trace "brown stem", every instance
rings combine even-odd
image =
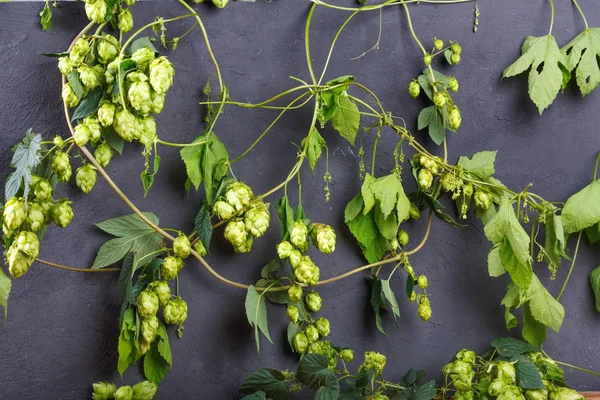
[[[38,258],[34,261],[53,267],[70,271],[79,272],[93,273],[102,272],[116,272],[122,270],[119,268],[107,268],[99,269],[83,268],[79,268],[71,267],[60,264],[55,263]]]

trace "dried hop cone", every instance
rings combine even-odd
[[[138,296],[136,301],[138,314],[143,318],[147,319],[151,317],[156,315],[159,307],[159,299],[157,295],[152,291],[146,289],[140,292]]]
[[[133,400],[133,389],[129,386],[121,386],[114,394],[114,399],[117,400]],[[104,1],[102,0],[96,0],[99,1]]]
[[[183,259],[187,258],[189,256],[191,249],[191,245],[189,240],[187,236],[181,233],[173,242],[173,251],[174,255]]]
[[[112,383],[106,382],[97,382],[92,385],[93,392],[92,390],[92,400],[110,400],[114,399],[114,394],[117,390],[116,386]]]
[[[164,307],[170,299],[171,293],[170,287],[166,281],[153,281],[147,286],[147,290],[153,291],[157,296],[159,300],[159,304]]]
[[[66,200],[56,203],[52,208],[52,216],[55,223],[58,227],[65,228],[69,225],[74,215],[71,206],[70,207],[71,202]]]
[[[246,227],[251,234],[256,238],[263,236],[267,230],[269,226],[270,220],[270,214],[268,210],[268,205],[261,202],[251,208],[246,212],[244,216],[244,220]]]
[[[245,245],[248,236],[244,222],[240,220],[232,220],[227,224],[225,229],[224,234],[225,239],[229,241],[234,247],[241,247]]]
[[[249,205],[254,196],[252,191],[250,187],[244,183],[240,182],[235,182],[229,185],[225,193],[225,197],[227,202],[237,211],[241,210]]]
[[[168,60],[167,58],[163,56],[155,59],[151,61],[149,65],[150,83],[155,91],[159,94],[165,94],[172,85],[175,71],[172,64]]]
[[[308,248],[308,229],[305,224],[301,221],[296,221],[294,224],[292,229],[290,233],[290,240],[292,244],[302,252],[306,251]]]
[[[4,224],[9,230],[14,230],[18,228],[22,225],[25,220],[27,216],[24,200],[21,198],[12,197],[14,198],[9,199],[5,206],[3,214]]]
[[[170,300],[164,309],[164,317],[165,321],[169,324],[181,326],[187,318],[187,314],[188,310],[187,304],[184,300],[180,299],[173,299],[175,300]]]
[[[93,165],[87,164],[77,169],[76,176],[76,184],[84,193],[89,194],[93,188],[95,184],[97,179],[97,174],[96,169]]]
[[[152,400],[156,394],[157,390],[157,385],[149,381],[142,381],[133,386],[133,398],[136,400]]]
[[[161,273],[162,278],[166,280],[171,280],[176,278],[179,271],[183,268],[184,264],[182,259],[178,257],[172,256],[168,256],[164,258],[163,262],[160,267]]]
[[[157,335],[159,326],[158,316],[154,315],[150,317],[143,319],[141,325],[141,333],[143,340],[148,343],[152,343],[155,339]]]

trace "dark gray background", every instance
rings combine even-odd
[[[572,84],[540,118],[528,97],[525,76],[500,82],[501,71],[516,57],[526,35],[546,35],[550,11],[546,1],[482,1],[479,33],[472,34],[473,4],[411,7],[416,30],[428,48],[434,36],[461,41],[464,51],[461,64],[453,70],[462,86],[455,98],[463,113],[463,126],[449,141],[450,159],[497,148],[497,177],[517,191],[533,181],[533,191],[553,201],[562,201],[590,181],[598,147],[600,95],[598,90],[583,100]],[[429,324],[419,321],[414,305],[401,300],[401,332],[395,331],[389,315],[384,318],[390,337],[377,332],[368,302],[369,290],[363,273],[319,289],[324,299],[323,312],[332,322],[332,341],[356,349],[357,367],[365,350],[376,350],[388,355],[387,377],[398,380],[409,367],[425,368],[433,377],[458,349],[468,347],[483,352],[494,337],[506,335],[501,304],[508,278],[489,279],[485,257],[490,246],[482,234],[481,224],[474,220],[468,228],[456,230],[436,220],[427,247],[411,259],[416,270],[429,276],[433,316]],[[91,383],[102,379],[122,383],[116,371],[119,304],[116,293],[117,273],[87,274],[69,272],[35,264],[24,278],[14,281],[7,322],[1,325],[0,399],[80,399],[89,397]],[[298,358],[286,348],[284,307],[269,307],[270,326],[275,346],[263,341],[262,360],[255,354],[253,332],[244,318],[244,291],[217,282],[197,262],[189,261],[181,277],[181,291],[190,306],[184,337],[171,340],[175,365],[160,388],[157,399],[238,398],[238,386],[251,371],[262,366],[292,367]],[[1,126],[0,163],[2,182],[9,172],[10,149],[30,126],[47,138],[68,133],[61,109],[59,74],[54,61],[39,53],[64,50],[85,22],[82,3],[60,3],[52,29],[42,33],[37,22],[41,3],[0,4],[0,118]],[[270,3],[234,2],[223,11],[200,5],[215,52],[233,99],[257,102],[296,84],[288,76],[308,77],[304,56],[303,28],[308,6],[307,0],[276,0]],[[383,13],[384,30],[379,49],[358,60],[349,61],[373,45],[378,37],[379,12],[360,14],[342,35],[326,78],[352,74],[375,91],[389,110],[405,117],[412,129],[422,103],[410,98],[405,87],[422,70],[418,49],[409,34],[402,9],[394,6]],[[364,264],[343,222],[342,208],[358,190],[356,151],[329,129],[323,132],[331,152],[332,200],[325,204],[322,188],[323,162],[315,175],[304,171],[304,204],[310,218],[336,226],[339,245],[333,257],[315,256],[324,279]],[[139,207],[158,214],[162,226],[191,230],[202,195],[184,192],[185,171],[176,149],[160,148],[164,163],[149,196],[144,199],[139,176],[143,164],[140,147],[129,145],[123,157],[115,158],[107,170]],[[594,309],[587,273],[597,264],[598,250],[585,244],[563,301],[567,314],[560,334],[550,333],[545,349],[555,358],[600,371],[599,351],[600,319]],[[60,189],[74,201],[75,219],[67,230],[51,229],[42,244],[40,258],[87,268],[106,237],[92,223],[131,212],[101,178],[89,197],[71,188]],[[214,72],[198,32],[182,41],[177,52],[169,54],[176,67],[175,86],[169,93],[165,110],[158,119],[159,136],[173,142],[189,142],[202,132],[201,87]],[[295,151],[290,141],[300,142],[311,120],[310,106],[285,116],[265,141],[233,169],[260,194],[284,179],[294,162]],[[261,267],[273,257],[279,231],[276,217],[267,236],[257,241],[252,255],[233,255],[218,231],[209,261],[224,276],[249,284],[257,279]],[[215,128],[233,156],[242,153],[277,114],[269,111],[249,111],[228,107]],[[348,13],[317,9],[312,36],[315,67],[321,69],[331,38]],[[562,46],[584,27],[570,1],[558,1],[554,33]],[[137,26],[159,15],[172,16],[186,12],[177,2],[143,2],[134,7]],[[387,131],[381,142],[378,174],[391,170],[392,136]],[[569,383],[581,390],[599,389],[600,379],[568,370]],[[536,271],[556,296],[569,266],[563,265],[555,282],[549,281],[549,274],[541,264]],[[589,0],[580,1],[592,25],[599,23],[600,4]],[[135,383],[142,377],[136,367],[128,369],[122,382]],[[169,25],[169,34],[182,33],[191,21]],[[413,224],[410,230],[414,242],[420,239],[423,224]],[[395,290],[402,294],[404,280],[396,279]],[[337,4],[354,4],[354,0],[339,0]]]

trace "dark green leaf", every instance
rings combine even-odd
[[[281,268],[281,260],[277,259],[272,259],[261,271],[261,277],[268,280],[269,279],[274,279],[275,277],[276,272],[278,272]]]
[[[373,369],[363,369],[358,372],[355,383],[355,387],[358,388],[363,388],[370,387],[372,383],[375,374],[375,370]]]
[[[433,123],[438,117],[438,112],[437,107],[433,106],[429,106],[422,109],[418,117],[418,129],[420,130],[424,129]]]
[[[74,121],[84,118],[96,112],[99,108],[102,97],[102,87],[97,87],[89,93],[86,97],[82,99],[79,105],[75,110],[72,116],[71,120]]]
[[[137,69],[137,64],[133,59],[128,59],[121,62],[119,66],[120,75],[116,69],[114,72],[116,77],[116,81],[112,89],[111,96],[115,97],[120,92],[120,88],[123,84],[124,80],[128,73],[133,71]]]
[[[437,111],[433,116],[431,122],[428,126],[429,135],[433,142],[438,145],[441,145],[446,135],[446,130],[443,123],[442,118],[438,109]]]
[[[249,394],[260,392],[264,392],[268,397],[274,400],[285,400],[289,394],[289,387],[285,382],[285,378],[282,373],[274,369],[268,368],[261,368],[250,375],[244,382],[240,390],[242,393]]]
[[[166,327],[160,322],[157,336],[155,340],[151,345],[144,357],[144,374],[147,379],[157,385],[161,383],[170,369],[172,364],[172,357]]]
[[[73,71],[67,75],[67,79],[70,85],[77,97],[81,99],[84,96],[85,92],[85,88],[81,82],[79,72],[75,71]]]
[[[411,368],[404,376],[403,378],[404,386],[410,386],[416,383],[417,379],[417,373],[415,370]]]
[[[141,37],[132,42],[128,50],[131,53],[133,53],[139,49],[146,47],[155,52],[155,53],[159,53],[155,47],[152,42],[152,40],[148,37]]]
[[[288,324],[287,333],[287,337],[290,348],[294,349],[293,348],[293,341],[296,335],[296,334],[300,332],[300,326],[296,323],[291,322]]]
[[[198,234],[198,236],[204,247],[208,252],[209,250],[213,231],[210,213],[206,204],[207,203],[203,203],[198,213],[195,218],[194,222],[195,230]]]
[[[41,158],[40,149],[41,151],[41,135],[32,133],[30,128],[23,140],[16,145],[13,149],[14,154],[11,161],[11,165],[15,170],[8,178],[5,185],[5,198],[9,199],[16,196],[22,186],[23,188],[23,197],[27,198],[32,180],[32,171],[39,165]]]
[[[103,128],[102,133],[102,137],[111,148],[121,155],[124,147],[124,141],[122,137],[117,134],[114,130],[112,126],[107,127]]]
[[[369,281],[371,285],[371,292],[370,303],[372,308],[375,313],[376,319],[376,326],[381,333],[387,335],[383,327],[380,312],[381,309],[388,310],[385,301],[385,294],[383,293],[382,282],[377,276],[373,275],[369,277]]]
[[[135,299],[133,297],[133,283],[132,283],[134,272],[134,261],[135,255],[131,252],[124,257],[117,286],[118,288],[118,292],[119,300],[128,304],[130,303],[134,303]]]
[[[245,303],[246,314],[248,321],[255,329],[255,336],[257,352],[260,352],[260,342],[259,329],[267,339],[269,342],[273,343],[269,333],[268,327],[267,314],[265,299],[255,288],[255,287],[251,285],[248,290]]]
[[[331,389],[327,387],[321,387],[316,393],[314,399],[315,400],[336,400],[338,399],[339,389],[336,391]]]
[[[345,75],[326,82],[326,86],[331,86],[342,85],[353,82],[355,81],[355,77],[351,75]],[[334,89],[334,93],[336,89],[340,91],[336,93],[340,93],[346,90],[348,86],[346,85],[340,88]]]
[[[599,313],[600,311],[600,265],[595,268],[594,268],[590,274],[590,282],[595,298],[596,309]]]
[[[379,205],[374,208],[374,219],[377,226],[382,236],[388,240],[393,240],[396,238],[398,230],[398,223],[395,213],[390,213],[387,218],[383,216],[380,206]]]
[[[202,182],[203,175],[201,169],[201,165],[202,157],[204,153],[203,149],[207,144],[207,140],[205,134],[196,138],[191,144],[197,143],[197,145],[191,146],[187,146],[181,149],[180,155],[185,164],[188,177],[197,190]]]
[[[492,341],[491,344],[494,347],[498,349],[498,352],[501,356],[510,357],[516,356],[528,352],[532,352],[537,351],[537,348],[529,344],[517,339],[508,337],[506,338],[499,338]]]
[[[387,280],[381,280],[382,292],[385,298],[389,304],[393,312],[394,318],[400,317],[400,311],[399,306],[394,293],[390,285],[389,279]]]
[[[368,399],[362,394],[362,389],[350,389],[345,392],[340,393],[338,397],[337,396],[337,400],[364,400]]]
[[[276,202],[278,214],[282,228],[282,237],[284,240],[293,228],[294,222],[294,214],[286,195]]]
[[[266,394],[264,392],[260,391],[254,393],[243,397],[241,400],[267,400]]]
[[[542,379],[540,375],[536,366],[525,356],[519,356],[516,364],[517,384],[520,388],[526,390],[545,389]]]
[[[326,356],[317,354],[307,354],[300,360],[296,374],[297,379],[306,386],[313,390],[317,390],[322,387],[326,387],[332,390],[339,392],[339,384],[336,377],[331,370],[328,369],[328,360]]]
[[[144,197],[146,197],[148,193],[149,189],[150,189],[154,182],[154,178],[159,169],[161,159],[159,155],[155,153],[153,165],[153,170],[150,169],[150,164],[148,164],[140,176],[143,184],[144,192]]]
[[[42,53],[42,55],[47,57],[56,58],[68,56],[70,55],[70,51],[66,51],[64,52],[46,53]]]
[[[408,299],[410,299],[414,290],[414,288],[415,282],[413,278],[409,276],[407,276],[406,287],[406,294]]]

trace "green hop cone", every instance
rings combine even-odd
[[[397,239],[393,239],[390,244],[391,249],[393,254],[397,254],[396,253],[400,246],[399,243]]]
[[[113,124],[116,110],[116,105],[110,102],[106,101],[101,104],[98,110],[97,114],[98,116],[98,120],[103,127],[107,127]]]
[[[313,224],[313,243],[322,253],[326,254],[330,254],[335,251],[336,241],[336,236],[335,232],[331,226],[322,224]]]
[[[460,63],[461,56],[458,54],[452,54],[451,57],[451,64],[456,65]]]
[[[55,223],[58,227],[65,228],[69,225],[74,216],[71,206],[70,207],[71,202],[66,200],[56,203],[52,208],[52,216]]]
[[[238,253],[249,253],[251,250],[254,241],[254,237],[251,235],[247,235],[246,241],[240,245],[238,246],[234,245],[233,247],[235,252]]]
[[[79,103],[80,99],[79,98],[74,91],[71,86],[70,83],[66,83],[62,88],[62,98],[68,108],[72,108],[76,107]]]
[[[166,281],[157,280],[152,282],[147,286],[147,290],[152,291],[156,294],[159,300],[159,304],[164,307],[170,299],[171,293],[170,287]]]
[[[258,238],[264,235],[268,228],[270,223],[270,214],[268,210],[268,206],[261,202],[254,206],[247,211],[244,216],[244,220],[246,227],[251,234],[256,238]]]
[[[67,75],[72,72],[75,67],[75,63],[68,57],[64,56],[65,57],[60,57],[58,63],[58,68],[60,72],[64,75]]]
[[[152,116],[148,116],[144,118],[138,118],[138,123],[140,135],[139,139],[142,144],[147,148],[152,146],[155,142],[157,138],[156,127],[156,122]]]
[[[430,305],[429,299],[425,296],[422,296],[419,301],[418,309],[418,313],[420,317],[423,321],[427,321],[431,318],[432,312]]]
[[[69,155],[61,151],[57,151],[54,156],[51,163],[51,168],[53,172],[55,172],[61,182],[66,182],[70,179],[72,172]]]
[[[235,211],[235,209],[228,203],[224,201],[220,200],[213,205],[213,211],[216,216],[221,220],[225,220],[229,219],[234,215]]]
[[[133,398],[133,389],[129,386],[121,386],[114,394],[114,399],[117,400],[132,400]],[[103,2],[105,0],[98,0],[96,1],[101,1]]]
[[[32,264],[34,259],[19,251],[16,246],[12,245],[9,249],[6,254],[7,262],[9,268],[9,272],[14,279],[18,278],[26,273]]]
[[[164,258],[163,262],[160,267],[161,275],[163,279],[167,280],[171,280],[176,278],[178,273],[182,269],[184,264],[182,259],[178,257],[172,256],[168,256]]]
[[[102,143],[95,149],[94,156],[99,164],[103,167],[107,167],[115,152],[107,143]]]
[[[408,275],[414,279],[416,279],[416,274],[415,276],[414,270],[410,264],[409,263],[405,263],[404,268]]]
[[[91,132],[85,124],[78,124],[74,129],[74,134],[73,136],[75,144],[79,147],[84,147],[88,143],[91,136]]]
[[[237,211],[241,210],[249,205],[254,196],[252,191],[250,187],[244,183],[240,182],[235,182],[229,185],[225,193],[225,197],[227,202]]]
[[[123,33],[126,33],[130,31],[133,27],[133,18],[130,10],[128,9],[123,9],[118,15],[118,21],[117,25],[119,30]]]
[[[159,326],[158,316],[154,315],[148,318],[142,319],[141,328],[140,330],[143,340],[148,343],[152,343],[155,339],[157,335]]]
[[[549,396],[549,400],[583,400],[586,398],[576,391],[572,389],[564,387],[560,387],[550,391]]]
[[[174,240],[173,245],[173,251],[174,255],[180,258],[184,259],[188,257],[190,253],[191,249],[191,245],[189,240],[187,236],[183,234],[179,234],[179,236]]]
[[[143,355],[147,353],[147,352],[150,348],[151,344],[142,340],[138,342],[139,350],[139,355]]]
[[[52,201],[45,201],[38,204],[41,206],[44,216],[45,220],[45,224],[50,224],[53,220],[52,210],[54,206],[54,202]]]
[[[490,207],[492,199],[490,194],[486,192],[478,190],[476,190],[473,196],[475,203],[476,207],[480,209],[481,210],[486,211]]]
[[[147,289],[140,292],[137,297],[136,301],[138,314],[144,319],[148,319],[156,315],[159,307],[159,299],[155,292]]]
[[[239,220],[233,220],[226,224],[226,227],[224,231],[224,235],[225,239],[229,241],[234,247],[241,247],[245,245],[247,238],[247,234],[246,227],[243,221]]]
[[[53,143],[58,149],[62,149],[64,146],[64,141],[60,135],[56,135],[53,139]]]
[[[300,283],[308,285],[313,285],[317,283],[319,279],[320,275],[320,270],[308,256],[303,256],[300,262],[298,267],[294,269],[295,279]],[[289,258],[292,259],[292,257]]]
[[[462,52],[462,48],[459,43],[452,43],[451,46],[451,50],[453,54],[455,54],[460,55]]]
[[[160,114],[162,111],[164,107],[165,100],[165,96],[164,94],[160,94],[153,90],[151,92],[151,111],[156,114]]]
[[[32,232],[28,231],[21,231],[17,236],[14,242],[13,241],[13,246],[16,245],[17,250],[23,253],[34,260],[39,254],[40,243],[38,238],[36,234]]]
[[[460,360],[456,360],[452,365],[452,370],[453,374],[466,375],[472,371],[472,365],[469,363]]]
[[[516,382],[516,370],[514,365],[510,362],[504,361],[500,361],[497,365],[497,378],[502,381],[506,382],[508,384],[512,384]]]
[[[443,40],[436,38],[434,38],[434,45],[435,49],[439,51],[440,50],[444,47],[444,43]]]
[[[460,111],[458,107],[453,107],[449,110],[448,115],[448,125],[451,130],[455,131],[459,129],[461,125],[462,121],[462,119]]]
[[[92,164],[87,164],[77,169],[76,176],[76,184],[84,193],[89,194],[95,185],[97,178],[97,174],[96,169]]]
[[[488,388],[488,393],[490,396],[497,397],[508,384],[505,382],[497,379],[493,381],[492,381]]]
[[[312,341],[312,343],[309,339],[309,344],[307,352],[307,354],[324,354],[324,350],[323,347],[322,342],[318,341]]]
[[[441,92],[436,92],[434,95],[434,100],[433,98],[434,103],[437,107],[442,108],[444,107],[446,103],[446,99],[445,95]]]
[[[382,373],[387,361],[385,355],[371,351],[365,353],[365,359],[363,364],[359,367],[359,371],[363,370],[367,370],[374,369],[377,375]]]
[[[458,80],[454,77],[453,77],[449,80],[448,84],[448,88],[454,92],[458,92],[459,88],[459,84]]]
[[[316,321],[315,325],[321,337],[326,337],[329,335],[330,331],[330,323],[327,318],[323,317],[321,317]]]
[[[175,71],[173,65],[169,62],[167,58],[163,56],[152,60],[149,65],[149,71],[150,83],[153,89],[159,94],[165,94],[172,85]]]
[[[292,229],[290,233],[290,241],[296,248],[302,252],[306,251],[308,248],[308,229],[305,224],[301,221],[295,221]]]
[[[203,243],[201,240],[199,240],[194,244],[193,248],[201,257],[205,256],[208,252]]]
[[[476,356],[475,352],[467,349],[463,349],[457,353],[456,356],[457,360],[468,363],[472,365],[474,365],[476,360]]]
[[[134,5],[136,0],[125,0],[125,4],[128,6],[130,6]]]
[[[428,284],[428,280],[426,276],[424,275],[420,275],[417,280],[417,285],[419,288],[423,290],[427,288]]]
[[[114,36],[106,34],[107,35],[103,35],[101,40],[99,40],[96,48],[98,59],[102,64],[107,64],[111,62],[116,58],[119,53],[117,46],[118,42]]]
[[[137,50],[132,54],[131,59],[135,61],[139,70],[143,72],[147,72],[150,62],[155,59],[155,55],[154,51],[147,47],[144,47]]]
[[[458,390],[454,395],[454,399],[457,400],[473,400],[475,395],[474,391],[471,390],[465,391]]]
[[[472,385],[472,381],[474,377],[474,371],[469,372],[464,374],[455,374],[451,375],[453,383],[456,389],[462,391],[467,391],[471,390]]]
[[[319,339],[319,333],[315,325],[309,325],[305,330],[305,334],[307,338],[310,343],[315,342]]]
[[[156,394],[157,390],[157,385],[149,381],[142,381],[133,386],[133,400],[152,400]]]
[[[95,1],[87,0],[85,6],[85,11],[87,16],[89,20],[94,22],[98,24],[104,22],[107,12],[107,3],[103,0],[93,0]]]
[[[409,85],[409,93],[413,98],[417,98],[420,94],[420,90],[421,90],[419,83],[415,81],[411,81],[411,82]]]
[[[118,64],[118,59],[115,59],[106,66],[105,75],[105,80],[108,85],[112,85],[115,81],[115,75],[117,74],[118,70],[119,62]]]
[[[90,67],[90,66],[82,64],[78,69],[80,81],[87,89],[91,90],[100,85],[104,82],[104,72],[101,66]]]
[[[292,305],[291,305],[287,307],[286,312],[287,315],[290,321],[294,323],[298,322],[299,316],[299,310],[296,306]]]
[[[229,0],[212,0],[213,4],[217,7],[219,8],[223,8],[228,4]]]
[[[525,393],[525,398],[528,400],[548,400],[548,391],[544,389],[539,389],[535,390],[526,390]]]
[[[306,304],[309,310],[313,312],[318,312],[320,309],[322,305],[322,300],[319,294],[315,291],[311,291],[306,295],[305,300]]]
[[[278,256],[280,259],[284,259],[289,258],[293,250],[294,250],[292,244],[287,241],[283,241],[277,245],[277,250]]]
[[[150,111],[152,107],[151,95],[151,91],[150,84],[146,81],[138,81],[131,84],[128,91],[128,98],[132,107],[143,115],[147,115]]]
[[[102,128],[98,120],[95,116],[89,116],[85,118],[84,117],[83,123],[88,129],[90,134],[89,138],[91,142],[96,142],[101,138],[101,134]]]
[[[301,265],[302,259],[303,257],[300,251],[294,249],[294,250],[291,251],[289,256],[290,262],[293,268],[296,269],[300,267]]]
[[[46,219],[43,208],[40,204],[31,202],[29,205],[29,209],[27,215],[26,222],[32,232],[38,232],[42,228],[46,221]]]
[[[519,387],[512,385],[505,387],[502,392],[498,395],[497,400],[524,400],[525,398],[522,393],[521,389]]]
[[[50,199],[53,190],[51,185],[47,180],[43,179],[40,179],[36,184],[33,190],[34,195],[37,200],[44,201]]]
[[[340,356],[344,362],[350,362],[353,360],[354,356],[354,351],[350,349],[344,349],[340,352]]]
[[[430,54],[426,54],[423,58],[423,61],[426,66],[429,66],[431,63],[433,59],[433,58]]]
[[[184,300],[180,299],[173,299],[175,300],[170,300],[164,309],[164,317],[165,321],[169,324],[181,326],[187,318],[187,314],[188,310],[187,304]]]
[[[305,333],[301,332],[294,337],[293,344],[294,350],[299,354],[303,354],[307,351],[309,343],[309,341]]]
[[[409,234],[404,230],[400,230],[399,234],[398,235],[398,242],[400,245],[400,246],[404,247],[408,244],[409,240]]]
[[[470,183],[465,184],[462,189],[463,191],[463,195],[468,199],[472,197],[474,190],[473,185]]]
[[[119,136],[125,140],[130,142],[134,139],[139,138],[140,134],[138,127],[138,123],[134,115],[126,109],[119,109],[115,114],[113,126],[115,131]]]
[[[71,49],[69,57],[76,64],[80,64],[84,59],[90,49],[90,44],[85,36],[78,39],[77,40]]]
[[[431,172],[429,170],[425,169],[421,169],[418,174],[418,181],[419,185],[422,190],[426,190],[430,188],[433,182],[433,176]]]
[[[106,382],[97,382],[92,384],[92,400],[110,400],[114,399],[114,394],[117,390],[116,386],[112,383]]]
[[[25,221],[27,216],[27,212],[25,208],[25,204],[23,199],[14,197],[9,199],[5,206],[3,213],[4,225],[10,230],[14,230],[20,227]]]
[[[303,291],[302,286],[301,286],[297,284],[291,284],[288,290],[288,295],[290,299],[290,301],[294,303],[298,302],[302,299]]]

